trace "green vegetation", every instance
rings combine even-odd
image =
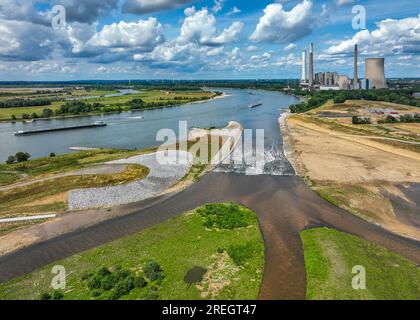
[[[172,107],[192,102],[203,101],[210,99],[222,93],[205,92],[201,88],[195,87],[189,90],[186,87],[181,90],[173,90],[168,88],[160,90],[150,88],[146,91],[127,95],[107,96],[108,95],[117,93],[121,87],[114,85],[100,85],[97,87],[88,87],[82,90],[67,86],[66,90],[48,91],[33,91],[37,89],[31,87],[32,91],[19,91],[7,92],[7,95],[2,96],[0,91],[0,120],[9,120],[13,121],[55,117],[87,115],[103,113],[108,113],[137,110]],[[11,98],[6,101],[5,97]]]
[[[367,117],[363,117],[353,116],[352,119],[352,124],[354,125],[371,124],[371,119]]]
[[[358,90],[332,91],[313,91],[305,93],[308,99],[307,102],[303,102],[289,107],[292,113],[303,113],[319,107],[326,103],[329,100],[334,100],[334,103],[340,104],[345,102],[348,100],[357,100],[380,101],[389,102],[416,107],[420,107],[420,99],[412,98],[413,90],[396,90],[383,89],[379,90]]]
[[[71,171],[85,168],[95,164],[126,158],[154,151],[156,149],[152,149],[140,151],[135,151],[112,149],[99,149],[79,152],[56,156],[52,156],[41,158],[19,163],[7,164],[0,164],[0,185],[3,185],[2,180],[2,176],[9,176],[14,175],[16,179],[10,182],[19,182],[19,181],[23,175],[25,180],[37,178],[42,178],[46,176],[57,174],[62,174]]]
[[[249,243],[241,244],[234,244],[229,246],[227,250],[227,252],[233,261],[237,266],[241,266],[243,265],[256,254],[258,254],[259,248],[257,244],[252,242],[247,242]]]
[[[59,300],[63,299],[64,295],[61,290],[54,290],[51,294],[47,292],[45,292],[41,294],[39,299],[42,300]]]
[[[45,99],[11,99],[13,100],[1,101],[0,102],[0,108],[20,108],[25,107],[44,106],[51,105],[51,100]]]
[[[37,213],[45,211],[49,212],[52,209],[48,206],[40,207],[37,205],[28,205],[37,200],[44,199],[67,192],[71,190],[84,188],[101,187],[123,184],[137,180],[141,180],[149,174],[149,169],[140,165],[130,164],[123,172],[111,174],[99,174],[83,175],[65,176],[52,179],[43,180],[24,186],[3,191],[0,191],[0,216],[15,214],[19,214],[22,210],[27,213],[30,212],[35,212]],[[50,201],[44,200],[49,204],[60,204],[66,208],[66,198],[62,199],[54,199]]]
[[[199,209],[197,211],[203,219],[203,223],[206,228],[225,229],[231,230],[237,228],[246,227],[252,224],[254,220],[254,214],[248,210],[240,208],[235,204],[232,203],[228,204],[214,204],[206,205]]]
[[[63,299],[111,299],[115,289],[121,294],[119,299],[257,299],[264,266],[264,246],[256,215],[243,207],[226,204],[225,206],[247,214],[237,214],[236,217],[243,217],[247,222],[237,224],[249,226],[230,229],[209,229],[204,226],[205,219],[195,211],[173,218],[161,224],[138,233],[91,250],[76,255],[54,263],[25,276],[0,285],[0,299],[39,299],[42,293],[51,292],[51,268],[55,265],[63,265],[67,271],[66,286]],[[192,284],[187,278],[188,273],[195,269],[206,271]],[[245,254],[239,248],[247,243],[253,249]],[[219,248],[227,248],[240,264],[240,268],[225,251]],[[224,214],[232,214],[230,210],[223,210]],[[122,276],[116,277],[119,269]],[[211,206],[207,205],[207,210],[211,210]]]
[[[11,164],[16,163],[14,162],[20,163],[28,161],[31,156],[29,153],[23,152],[18,152],[14,155],[9,156],[6,162],[7,164]]]
[[[397,118],[390,115],[389,115],[385,118],[378,121],[379,124],[386,124],[405,123],[420,123],[420,114],[410,115],[411,114],[407,114],[405,115],[401,115],[399,121]]]
[[[118,300],[123,296],[130,293],[133,289],[137,288],[140,289],[145,287],[150,283],[151,287],[154,281],[157,281],[150,278],[148,283],[142,274],[136,274],[135,272],[125,269],[118,265],[113,272],[106,267],[101,267],[95,272],[82,275],[81,279],[86,285],[90,291],[92,298],[104,300],[104,299],[111,300]],[[156,262],[152,261],[148,264],[153,263],[160,268]],[[162,273],[162,281],[164,277]]]
[[[420,299],[420,271],[414,263],[386,249],[368,242],[357,237],[327,228],[320,228],[303,231],[301,235],[303,241],[308,281],[307,286],[307,298],[311,300],[349,299],[390,300],[394,299],[415,300]],[[353,290],[352,285],[352,280],[355,275],[351,272],[354,266],[363,266],[366,270],[366,290]]]

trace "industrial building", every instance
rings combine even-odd
[[[342,90],[379,89],[388,88],[385,76],[385,58],[370,58],[366,59],[365,68],[365,79],[359,80],[358,63],[358,45],[356,44],[354,48],[354,72],[353,79],[351,79],[346,75],[340,75],[336,72],[322,72],[314,73],[314,44],[311,42],[309,53],[309,75],[307,79],[307,52],[305,48],[302,53],[302,72],[300,84],[302,88],[312,90]]]
[[[335,72],[320,72],[315,75],[315,83],[320,85],[329,86],[333,86],[337,85],[339,75]]]

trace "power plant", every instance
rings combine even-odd
[[[366,59],[365,66],[365,85],[366,89],[383,89],[388,88],[386,81],[385,74],[385,58],[370,58]]]
[[[354,48],[354,76],[352,80],[347,75],[340,75],[335,72],[322,72],[314,73],[314,44],[311,42],[309,52],[309,76],[307,79],[307,52],[305,48],[302,53],[302,74],[300,83],[302,88],[312,90],[340,90],[381,89],[388,88],[385,76],[385,58],[368,58],[365,62],[365,79],[359,80],[358,63],[358,45],[356,44]]]

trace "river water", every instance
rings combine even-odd
[[[7,157],[19,151],[29,152],[35,158],[46,156],[53,152],[57,154],[70,153],[69,147],[87,147],[136,149],[141,149],[153,147],[160,144],[156,141],[156,133],[163,128],[168,128],[178,132],[179,121],[187,121],[190,128],[197,127],[225,127],[229,121],[234,120],[240,122],[245,129],[264,129],[265,143],[265,161],[263,173],[274,174],[292,174],[293,170],[285,159],[282,153],[282,144],[277,120],[280,114],[286,111],[289,105],[297,102],[297,98],[276,92],[253,90],[225,89],[216,89],[226,93],[226,97],[200,103],[186,105],[181,107],[133,112],[125,112],[117,114],[61,119],[42,120],[31,123],[0,123],[0,162],[6,161]],[[85,125],[90,124],[96,121],[105,121],[109,126],[101,128],[55,132],[24,136],[15,136],[14,132],[21,130],[35,130],[59,127]],[[261,168],[254,164],[232,164],[218,167],[219,171],[232,171],[240,173],[261,173]],[[263,103],[262,106],[252,109],[248,105]]]

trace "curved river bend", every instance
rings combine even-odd
[[[293,170],[284,158],[281,149],[281,139],[277,120],[280,114],[287,110],[288,106],[299,101],[295,97],[276,92],[253,90],[225,89],[217,89],[226,92],[227,97],[195,104],[184,105],[180,107],[136,112],[63,119],[42,120],[31,123],[0,123],[0,162],[5,162],[8,156],[19,151],[29,152],[35,158],[46,156],[52,152],[59,154],[70,153],[69,147],[94,147],[105,148],[142,149],[157,146],[156,135],[160,129],[168,128],[178,132],[179,121],[187,121],[189,127],[224,127],[230,120],[235,120],[241,123],[245,129],[265,129],[265,135],[266,163],[264,167],[264,173],[277,174],[292,174]],[[56,127],[86,125],[95,121],[104,121],[109,125],[103,128],[46,133],[28,136],[14,136],[14,132],[21,130],[36,130]],[[255,169],[255,165],[232,165],[221,166],[218,170],[226,172],[252,173]],[[248,106],[261,103],[262,106],[252,109]]]

